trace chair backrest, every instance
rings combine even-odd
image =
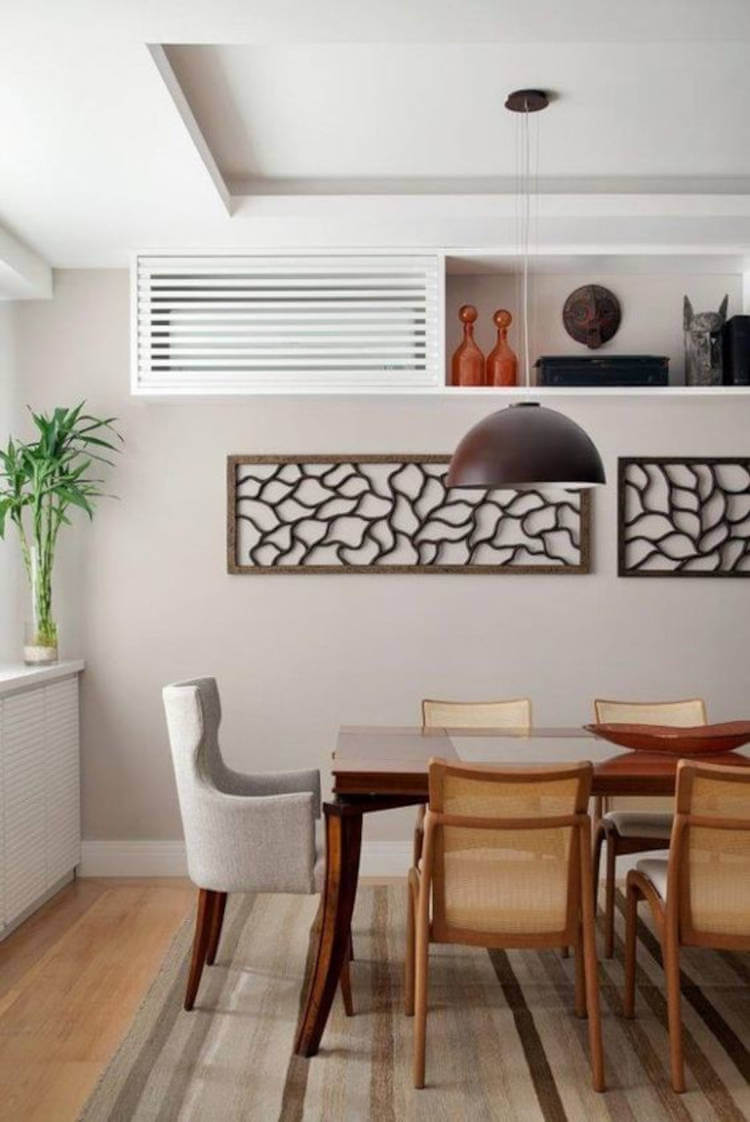
[[[531,728],[531,701],[528,697],[505,700],[470,702],[422,699],[422,723],[425,728],[439,727],[468,728]]]
[[[225,766],[221,757],[218,739],[218,732],[221,719],[221,705],[216,679],[209,677],[176,682],[163,688],[163,699],[180,809],[187,850],[189,868],[195,864],[196,856],[205,846],[205,825],[201,802],[208,791],[223,791],[222,777]]]
[[[218,733],[221,720],[221,704],[216,680],[210,676],[173,683],[163,688],[163,700],[179,798],[190,795],[198,784],[222,790],[221,778],[224,767],[219,748]]]
[[[690,943],[750,947],[750,767],[729,767],[681,760],[678,766],[676,793],[676,812],[670,849],[667,900],[679,925],[679,940]]]
[[[555,936],[574,932],[580,882],[580,831],[591,827],[586,811],[593,767],[587,761],[551,769],[453,765],[443,760],[432,760],[429,771],[429,805],[425,818],[424,875],[431,877],[433,893],[433,938],[437,941],[483,942],[489,936],[513,936],[516,945],[555,944]]]
[[[706,706],[703,699],[693,698],[684,700],[657,702],[622,701],[603,699],[595,699],[594,704],[595,719],[599,723],[625,723],[650,724],[679,727],[693,727],[707,724]]]

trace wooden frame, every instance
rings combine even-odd
[[[534,564],[508,562],[501,564],[464,563],[460,564],[345,564],[247,564],[238,560],[237,468],[241,465],[277,465],[342,464],[447,465],[451,458],[445,454],[390,454],[364,455],[351,454],[250,455],[236,454],[227,456],[226,471],[227,518],[227,571],[231,574],[429,574],[496,575],[509,574],[572,575],[589,573],[591,565],[591,498],[588,491],[562,492],[570,496],[569,505],[578,502],[578,563],[555,562]],[[469,495],[476,494],[471,489],[461,501],[470,503]],[[514,490],[510,488],[498,488],[497,492]],[[556,503],[548,502],[547,507],[556,507]],[[483,496],[496,493],[484,491]],[[537,494],[533,490],[522,494]]]
[[[750,950],[750,916],[746,935],[702,931],[693,925],[690,909],[689,857],[691,828],[707,828],[719,830],[750,832],[750,820],[692,814],[692,788],[696,778],[703,777],[749,785],[750,770],[681,760],[677,768],[676,809],[668,858],[666,902],[661,896],[650,879],[637,869],[628,872],[626,892],[626,922],[624,1014],[632,1018],[635,1014],[636,933],[638,901],[644,898],[649,904],[661,943],[667,993],[671,1080],[674,1091],[681,1094],[685,1089],[681,1033],[679,945],[744,950]]]
[[[407,951],[405,965],[405,1012],[415,1016],[414,1086],[424,1087],[429,943],[456,943],[493,948],[576,947],[575,1006],[578,1016],[588,1015],[593,1087],[599,1091],[604,1090],[604,1080],[591,877],[591,822],[587,810],[593,770],[589,762],[553,768],[502,768],[484,765],[464,766],[433,758],[429,767],[429,802],[424,821],[424,843],[420,866],[411,867],[408,880]],[[570,827],[572,834],[568,858],[566,924],[557,932],[500,933],[453,927],[445,919],[444,887],[441,876],[442,829],[449,826],[478,830],[524,831]],[[564,779],[578,779],[573,814],[522,818],[487,818],[444,813],[442,794],[446,776],[456,776],[477,780],[530,785]]]
[[[652,578],[656,577],[713,579],[718,578],[750,578],[750,565],[744,569],[735,568],[736,561],[731,567],[706,570],[683,568],[644,569],[633,565],[628,559],[628,546],[632,543],[628,539],[629,514],[628,509],[628,488],[633,483],[628,478],[628,469],[634,466],[643,468],[651,466],[658,468],[669,466],[688,468],[705,467],[711,474],[717,489],[722,490],[716,480],[714,469],[723,466],[734,466],[742,468],[750,477],[750,459],[740,456],[704,457],[648,456],[644,457],[618,457],[618,577]],[[671,519],[675,534],[692,540],[692,536],[674,522],[674,515],[692,513],[684,508],[672,504],[664,518]],[[724,524],[730,526],[742,522],[744,518],[730,519],[726,510]],[[736,490],[722,491],[728,505]],[[750,532],[744,536],[735,540],[748,543],[745,549],[750,549]],[[691,560],[702,555],[696,541],[696,551]],[[659,540],[645,538],[654,542],[655,547],[659,545]],[[742,552],[737,560],[742,560],[747,554]],[[718,551],[726,542],[713,547]],[[701,537],[705,534],[701,527]]]

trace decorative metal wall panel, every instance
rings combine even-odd
[[[618,468],[618,570],[620,576],[721,577],[750,577],[750,459],[737,457],[699,458],[663,457],[620,458]]]
[[[565,491],[462,490],[445,488],[448,455],[390,455],[230,456],[227,461],[228,569],[230,573],[581,573],[589,572],[590,502],[587,492]]]

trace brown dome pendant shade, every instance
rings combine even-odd
[[[582,428],[563,414],[534,402],[523,402],[499,410],[478,423],[463,437],[452,457],[446,479],[447,486],[453,488],[534,488],[548,486],[583,489],[606,483],[606,479],[601,457],[594,443]]]

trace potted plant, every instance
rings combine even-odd
[[[83,412],[85,401],[73,408],[56,408],[52,414],[37,414],[30,410],[38,437],[27,444],[9,439],[6,449],[0,449],[0,538],[4,538],[7,522],[15,524],[20,540],[25,569],[31,592],[31,618],[26,624],[24,659],[28,664],[51,662],[57,660],[58,634],[52,608],[52,580],[57,538],[62,525],[70,525],[69,511],[76,506],[93,518],[93,502],[104,493],[98,473],[100,464],[112,466],[107,454],[118,451],[117,443],[122,439],[113,425],[116,418],[97,418]]]

